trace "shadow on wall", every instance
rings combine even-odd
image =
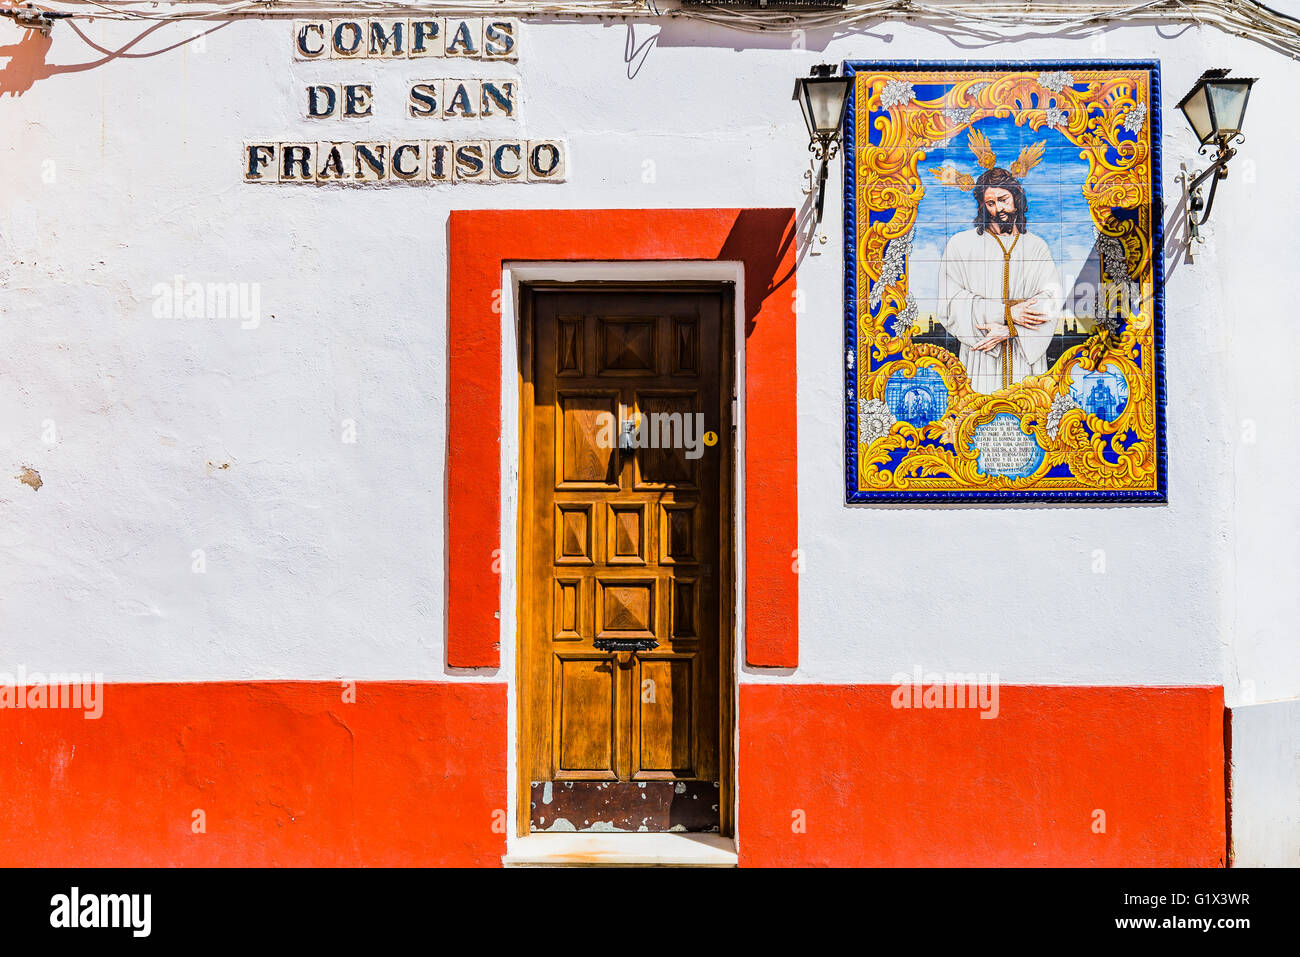
[[[1194,255],[1188,222],[1188,196],[1185,186],[1194,176],[1183,163],[1179,174],[1173,179],[1178,185],[1178,202],[1167,214],[1164,226],[1166,268],[1165,281],[1171,279],[1180,264],[1193,262]]]
[[[873,31],[872,27],[891,27],[891,20],[881,16],[873,24],[859,23],[804,29],[797,26],[760,32],[735,30],[715,21],[681,18],[627,20],[624,59],[629,81],[635,78],[655,47],[702,47],[743,49],[797,49],[823,52],[834,40],[846,37],[877,40],[884,46],[883,55],[894,40],[894,33]],[[216,21],[212,29],[194,33],[166,47],[145,53],[128,53],[139,42],[156,31],[179,25],[174,22],[156,22],[117,50],[106,49],[87,36],[74,20],[60,21],[56,29],[69,28],[90,48],[104,55],[98,59],[79,64],[57,65],[45,62],[53,38],[28,30],[17,43],[0,46],[0,58],[9,57],[9,62],[0,69],[0,95],[20,96],[38,81],[57,74],[93,69],[119,57],[144,58],[170,51],[236,22],[231,19],[193,19],[181,25]],[[974,23],[925,23],[927,29],[947,39],[956,50],[978,49],[1014,40],[1037,38],[1074,39],[1096,35],[1096,25],[1037,30],[1025,27],[1010,37],[1000,30]],[[1162,38],[1172,40],[1194,24],[1172,24],[1155,19],[1133,18],[1132,25],[1154,25]],[[556,22],[558,17],[540,16],[528,20]],[[639,36],[637,27],[646,27],[654,32]]]
[[[18,96],[28,91],[36,81],[48,77],[54,69],[46,64],[45,59],[53,39],[33,30],[25,31],[18,43],[0,46],[0,57],[9,57],[9,62],[0,68],[0,95]]]
[[[130,51],[144,39],[157,31],[177,25],[165,22],[155,23],[125,44],[114,50],[107,49],[88,36],[74,21],[68,20],[57,23],[55,29],[68,28],[93,50],[103,55],[99,58],[81,63],[67,64],[49,64],[46,59],[54,38],[33,30],[26,30],[16,43],[0,46],[0,58],[9,57],[8,62],[0,67],[0,96],[20,96],[27,92],[39,81],[60,74],[81,72],[97,68],[117,59],[142,59],[169,52],[224,28],[235,21],[225,20],[206,30],[193,32],[176,42],[158,49],[140,53]]]
[[[746,287],[744,300],[746,304],[745,337],[752,335],[757,315],[763,302],[788,282],[795,274],[801,254],[782,277],[776,273],[798,233],[797,220],[792,220],[789,209],[742,209],[716,258],[723,261],[741,260],[746,262],[745,277]],[[763,277],[772,277],[770,282]]]
[[[1145,15],[1138,14],[1110,20],[1036,25],[1028,22],[1017,24],[966,20],[934,10],[928,18],[904,17],[900,12],[886,13],[831,25],[801,26],[796,20],[762,31],[741,29],[715,19],[706,20],[700,17],[680,17],[628,21],[627,59],[630,65],[633,50],[638,55],[648,54],[650,47],[702,47],[737,50],[758,49],[789,49],[823,52],[837,39],[877,40],[884,46],[881,59],[888,59],[888,47],[896,38],[891,29],[906,25],[944,39],[956,50],[979,50],[1005,44],[1039,39],[1068,41],[1095,40],[1098,34],[1119,26],[1154,28],[1160,39],[1171,40],[1199,26],[1188,13],[1182,22],[1172,21],[1169,11]],[[659,28],[653,36],[638,40],[635,27],[640,24]],[[1291,50],[1266,38],[1256,38],[1262,45],[1291,56]],[[855,51],[853,59],[872,59],[868,53]],[[1104,53],[1095,51],[1082,59],[1104,58]],[[925,59],[942,59],[946,55],[937,51]],[[725,11],[710,11],[711,15],[725,15]]]

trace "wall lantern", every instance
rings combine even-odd
[[[829,161],[838,150],[840,130],[844,120],[852,77],[835,77],[836,67],[830,63],[813,66],[809,77],[797,79],[792,99],[799,101],[810,136],[809,150],[821,162],[816,191],[816,225],[821,222]]]
[[[1213,164],[1203,172],[1196,173],[1188,186],[1189,202],[1188,224],[1190,238],[1200,241],[1199,229],[1209,218],[1218,181],[1227,177],[1227,164],[1237,151],[1229,143],[1245,141],[1241,129],[1248,100],[1255,78],[1228,78],[1228,69],[1212,69],[1204,72],[1189,93],[1178,103],[1199,141],[1202,155],[1210,146],[1218,147]],[[1208,199],[1202,200],[1200,187],[1205,179],[1212,177]]]

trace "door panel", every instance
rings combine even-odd
[[[554,656],[555,689],[555,719],[553,725],[555,733],[556,771],[558,776],[588,779],[615,779],[616,750],[615,739],[619,718],[618,671],[606,657],[562,653]]]
[[[560,442],[557,457],[561,464],[557,472],[557,489],[598,487],[617,488],[617,477],[614,473],[615,449],[601,443],[599,432],[603,416],[618,418],[618,393],[581,394],[566,391],[558,396],[558,410],[562,423],[559,438]]]
[[[696,778],[695,720],[694,655],[663,656],[638,655],[636,687],[645,688],[648,680],[656,690],[654,700],[647,702],[643,694],[637,701],[633,727],[634,742],[633,775],[636,780],[669,777]]]
[[[520,662],[522,829],[716,830],[729,825],[731,662],[731,559],[731,286],[525,288],[523,382]],[[625,422],[631,430],[627,448],[619,448]]]
[[[694,427],[685,425],[685,418],[698,409],[700,396],[698,392],[669,394],[647,392],[638,390],[635,394],[635,406],[651,424],[647,428],[648,448],[643,448],[635,458],[636,474],[635,487],[640,490],[670,486],[676,491],[694,490],[697,485],[696,469],[699,460],[688,457],[680,447],[690,428],[692,436]]]

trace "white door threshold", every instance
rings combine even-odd
[[[563,833],[538,833],[510,840],[502,862],[505,867],[593,867],[607,866],[737,867],[737,856],[734,839],[708,833],[567,832]]]

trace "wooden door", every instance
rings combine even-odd
[[[731,286],[607,286],[525,287],[522,340],[520,705],[521,781],[520,830],[730,831],[732,401]]]

